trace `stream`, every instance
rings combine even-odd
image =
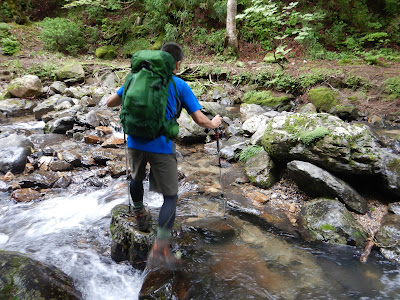
[[[317,244],[308,244],[267,227],[257,226],[234,215],[231,216],[241,233],[224,243],[214,243],[210,240],[202,239],[193,240],[196,250],[191,253],[190,268],[193,272],[191,295],[192,299],[400,299],[400,266],[385,260],[378,252],[373,251],[366,264],[360,264],[359,259],[361,249],[348,246],[333,246]],[[26,253],[37,260],[55,265],[74,279],[76,287],[82,294],[84,299],[137,299],[144,280],[143,272],[136,270],[127,263],[115,263],[110,256],[111,237],[109,230],[111,209],[118,204],[127,202],[126,185],[124,178],[116,179],[108,177],[104,187],[98,188],[73,184],[67,190],[47,195],[44,201],[17,204],[9,199],[9,194],[0,192],[0,249]],[[221,205],[216,199],[198,196],[195,200],[185,196],[197,186],[185,183],[180,186],[179,194],[183,196],[178,204],[177,215],[218,215],[221,211]],[[154,212],[162,205],[162,196],[147,191],[149,185],[145,183],[145,204]],[[41,122],[12,124],[12,128],[17,131],[27,129],[41,131]]]

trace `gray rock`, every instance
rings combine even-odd
[[[67,87],[67,85],[63,82],[59,81],[55,81],[50,85],[49,89],[57,94],[62,94],[65,90]]]
[[[56,105],[57,105],[58,101],[61,97],[61,95],[57,95],[59,94],[52,96],[44,101],[38,104],[33,110],[34,115],[35,119],[39,120],[46,114],[54,110]]]
[[[10,82],[8,86],[7,91],[15,97],[22,98],[26,98],[35,97],[41,95],[43,92],[43,87],[41,82],[38,76],[34,75],[26,75],[22,77],[14,79]]]
[[[355,190],[348,184],[342,180],[334,176],[328,172],[310,163],[301,161],[293,161],[287,164],[289,176],[295,181],[298,186],[310,196],[315,197],[321,197],[336,198],[345,204],[350,209],[359,213],[364,214],[368,212],[368,208],[367,201]]]
[[[36,102],[24,99],[12,98],[14,99],[9,99],[1,100],[0,103],[0,112],[7,116],[8,117],[15,117],[22,116],[30,114],[32,114],[33,110],[36,106]]]
[[[27,175],[17,180],[18,185],[20,185],[22,189],[23,188],[32,188],[36,187],[41,188],[51,188],[55,182],[59,179],[59,177],[56,173],[48,171],[43,171],[39,170]]]
[[[68,64],[56,71],[56,76],[58,80],[68,83],[83,82],[85,77],[85,72],[81,64],[75,63],[71,64]]]
[[[33,299],[37,300],[54,299],[82,299],[82,295],[75,289],[73,281],[70,277],[55,267],[50,265],[44,264],[18,252],[4,251],[0,251],[0,264],[1,268],[0,277],[0,290],[2,299]]]
[[[27,159],[27,158],[32,152],[33,144],[28,138],[14,134],[7,137],[0,139],[0,171],[5,173],[9,171],[13,173],[21,173],[24,171]]]
[[[204,141],[207,135],[204,128],[203,128],[196,124],[186,111],[183,110],[180,116],[177,121],[178,121],[179,127],[179,133],[177,139],[184,142],[195,142]]]
[[[202,106],[202,112],[206,114],[210,114],[212,116],[218,115],[223,116],[227,114],[227,112],[226,107],[218,103],[212,102],[210,102],[200,101],[200,105]]]
[[[265,126],[268,122],[270,119],[270,118],[264,115],[253,115],[253,116],[249,118],[243,123],[242,128],[243,132],[250,135],[253,135],[257,130],[260,126],[265,127]]]
[[[253,157],[246,161],[244,168],[249,179],[252,184],[261,188],[267,189],[273,185],[277,181],[277,177],[274,171],[274,164],[270,157],[265,151]]]
[[[62,117],[54,120],[47,123],[44,129],[45,134],[46,133],[55,133],[64,134],[69,130],[73,128],[75,120],[73,117],[67,116],[66,117]]]
[[[221,142],[221,148],[220,152],[221,156],[222,157],[229,161],[234,161],[236,158],[236,154],[238,153],[248,145],[248,140],[242,137],[238,136],[235,136],[226,141]]]
[[[390,203],[388,206],[388,210],[393,213],[397,215],[400,215],[400,202],[396,202],[394,203]]]
[[[380,252],[388,259],[400,263],[400,215],[392,214],[387,214],[382,221],[381,226],[379,230],[375,237],[380,245]]]
[[[349,103],[348,103],[341,105],[337,105],[333,107],[330,111],[330,113],[338,117],[343,120],[348,121],[352,121],[357,119],[358,115],[358,111],[354,105]]]
[[[242,115],[242,120],[245,121],[254,115],[259,115],[265,113],[266,111],[262,106],[255,104],[242,104],[240,107],[240,111]]]
[[[306,103],[308,104],[302,106],[302,108],[301,106],[297,112],[300,113],[316,113],[317,111],[316,106],[311,103]]]
[[[343,204],[336,200],[323,198],[317,198],[306,203],[302,207],[298,221],[299,229],[301,236],[307,241],[321,241],[333,244],[352,245],[362,246],[368,236],[366,231],[353,217]]]

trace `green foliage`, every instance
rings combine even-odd
[[[96,49],[95,53],[96,57],[100,58],[101,59],[114,59],[117,55],[117,53],[115,48],[116,47],[108,45],[110,46],[104,46],[97,49]]]
[[[58,68],[58,66],[54,64],[50,63],[34,63],[32,67],[29,68],[24,71],[25,74],[35,75],[42,79],[49,80],[55,80],[56,78],[56,72]]]
[[[311,131],[307,132],[304,132],[300,134],[298,139],[302,142],[307,145],[309,145],[314,142],[322,138],[328,134],[329,134],[329,130],[326,128],[322,126],[320,126]]]
[[[41,37],[43,41],[46,48],[50,50],[68,53],[72,55],[76,55],[85,45],[85,41],[82,28],[78,23],[71,22],[64,18],[45,18],[40,24],[42,27]]]
[[[165,34],[164,38],[164,42],[176,42],[178,38],[179,33],[177,27],[169,23],[167,23],[164,28]]]
[[[235,155],[235,159],[240,162],[245,162],[248,160],[252,157],[256,156],[256,155],[261,153],[264,152],[264,148],[262,146],[254,145],[249,145],[243,149],[238,153]]]
[[[130,58],[134,53],[140,50],[150,49],[150,44],[147,38],[133,38],[126,43],[124,44],[122,52],[123,56],[126,57]]]
[[[12,55],[19,51],[20,51],[21,47],[19,46],[21,46],[18,40],[17,40],[13,37],[8,37],[6,38],[2,38],[0,41],[1,47],[3,54],[8,55]]]
[[[8,24],[4,23],[0,23],[0,39],[5,38],[10,36],[10,32],[9,31],[11,28]]]
[[[224,29],[216,30],[212,28],[209,32],[206,28],[200,27],[195,29],[193,34],[193,38],[194,43],[203,48],[211,52],[212,53],[222,53],[224,49],[224,38],[226,30]]]
[[[396,76],[398,77],[392,77],[385,80],[384,84],[386,93],[389,94],[389,99],[396,99],[400,98],[400,76]]]

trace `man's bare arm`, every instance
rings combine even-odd
[[[113,107],[118,106],[122,104],[122,98],[116,93],[114,93],[107,98],[107,102],[106,103],[108,107]]]
[[[217,128],[221,125],[222,121],[222,119],[219,115],[215,116],[212,120],[208,119],[208,117],[203,114],[199,109],[191,114],[191,116],[196,123],[200,126],[204,128],[208,128],[213,129]]]

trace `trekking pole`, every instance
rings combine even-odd
[[[222,179],[222,169],[220,151],[220,147],[219,138],[220,134],[219,132],[219,128],[217,128],[216,131],[215,136],[217,144],[217,148],[218,160],[219,173],[220,177],[218,178],[220,179],[221,195],[220,193],[222,200],[223,198],[223,218],[226,219],[226,200],[224,197]]]
[[[128,208],[129,214],[131,211],[131,203],[130,198],[131,200],[130,193],[129,175],[128,154],[127,147],[127,142],[126,135],[124,132],[124,139],[125,153],[126,171],[126,178],[128,182],[127,184],[128,196]]]

